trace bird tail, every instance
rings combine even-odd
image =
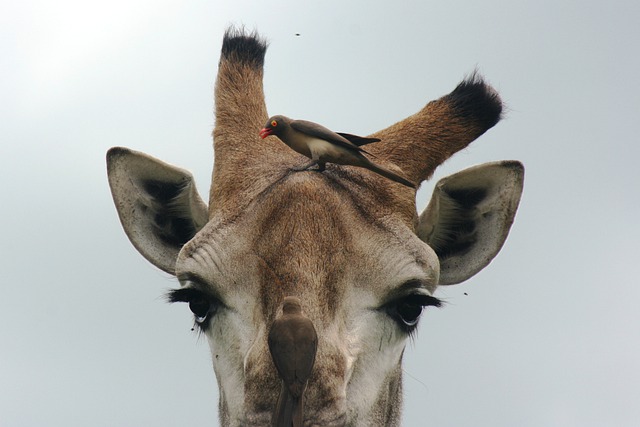
[[[297,399],[283,386],[278,400],[276,409],[272,421],[273,427],[303,427],[303,409],[302,411],[303,397]]]
[[[292,427],[303,427],[303,415],[304,395],[301,395],[299,399],[294,399],[292,411]]]
[[[399,175],[368,160],[368,165],[365,167],[380,175],[399,183],[412,188],[416,188],[416,184],[403,177]]]

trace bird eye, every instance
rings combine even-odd
[[[424,307],[429,306],[433,306],[440,307],[442,303],[439,299],[427,295],[419,294],[413,294],[411,295],[405,296],[393,301],[386,306],[387,313],[397,322],[401,329],[410,334],[416,328]]]
[[[278,124],[279,123],[275,120],[274,119],[271,123],[272,128],[273,127],[276,127]]]

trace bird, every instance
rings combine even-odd
[[[318,341],[316,332],[311,320],[302,313],[300,298],[288,296],[284,298],[282,315],[274,320],[268,336],[268,343],[273,362],[282,381],[282,386],[272,421],[274,427],[303,427],[303,417],[304,393],[314,365]]]
[[[332,163],[355,166],[365,168],[394,181],[415,189],[415,184],[407,179],[369,160],[364,154],[373,156],[360,146],[381,141],[377,138],[363,137],[346,133],[340,133],[334,132],[319,124],[304,120],[294,120],[282,115],[277,115],[269,118],[264,127],[260,130],[259,134],[262,139],[273,134],[295,151],[311,159],[308,164],[294,170],[308,170],[317,164],[319,173],[325,170],[325,163]]]

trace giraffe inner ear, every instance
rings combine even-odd
[[[506,239],[515,216],[522,192],[524,179],[524,169],[522,163],[515,161],[504,161],[485,164],[470,168],[440,180],[436,185],[431,201],[420,217],[417,231],[418,237],[433,248],[440,260],[440,285],[456,284],[468,279],[487,266],[500,250]]]
[[[132,244],[146,259],[159,268],[174,275],[175,264],[179,251],[208,221],[208,209],[197,193],[192,175],[188,172],[160,161],[149,156],[123,148],[116,147],[109,150],[107,156],[108,176],[113,198],[123,227]]]

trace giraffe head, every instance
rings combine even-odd
[[[318,334],[317,356],[304,396],[304,425],[394,426],[400,422],[403,349],[425,311],[441,303],[433,294],[438,286],[460,283],[487,266],[502,247],[514,218],[523,186],[523,166],[517,161],[502,161],[473,167],[437,182],[430,204],[420,216],[416,211],[414,190],[362,169],[329,165],[324,173],[292,170],[307,160],[271,138],[261,140],[257,133],[268,117],[262,90],[262,68],[266,46],[257,36],[231,31],[225,35],[216,88],[215,164],[208,205],[198,196],[190,173],[126,148],[112,148],[107,155],[110,186],[122,224],[132,243],[152,264],[176,276],[181,286],[170,294],[170,300],[186,302],[208,340],[220,393],[219,409],[221,425],[269,425],[280,390],[280,381],[269,352],[267,335],[287,296],[296,296]],[[366,148],[380,164],[397,165],[413,183],[428,179],[438,165],[492,127],[500,119],[501,103],[497,94],[475,74],[449,94],[426,105],[421,111],[371,136],[382,139]]]

